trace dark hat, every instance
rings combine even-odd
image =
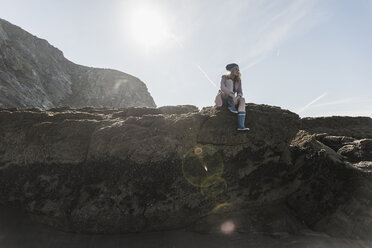
[[[239,66],[235,63],[230,63],[232,64],[228,64],[226,67],[226,70],[231,71],[234,67],[238,67],[239,69]]]

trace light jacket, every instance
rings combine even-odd
[[[237,96],[243,96],[241,81],[240,82],[236,82],[234,83],[235,85],[234,90],[235,88],[235,92],[231,92],[231,90],[225,84],[227,79],[228,79],[226,75],[223,75],[221,79],[220,89],[215,99],[215,107],[220,107],[223,105],[223,101],[221,95],[221,94],[225,94],[225,96],[226,96],[232,93],[237,93]]]
[[[226,75],[223,75],[221,79],[220,90],[226,94],[228,95],[232,93],[237,93],[238,96],[243,96],[242,88],[241,84],[241,80],[240,82],[234,82],[235,85],[234,90],[235,88],[235,92],[231,92],[229,88],[227,88],[225,83],[228,78]]]

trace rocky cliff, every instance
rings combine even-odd
[[[223,109],[205,108],[201,111],[192,106],[182,106],[155,108],[97,109],[93,108],[75,109],[52,109],[48,111],[28,110],[0,110],[0,199],[3,204],[21,206],[36,220],[63,230],[78,232],[103,233],[118,233],[169,230],[181,228],[202,232],[232,232],[297,233],[306,230],[313,230],[340,237],[368,239],[372,237],[371,146],[371,140],[358,137],[319,133],[302,130],[306,125],[296,114],[273,106],[246,104],[247,117],[246,124],[252,129],[248,132],[236,132],[236,115]]]
[[[73,63],[66,59],[61,51],[50,45],[47,41],[34,36],[4,20],[0,19],[0,107],[5,108],[16,107],[21,109],[36,107],[43,109],[65,106],[80,108],[88,106],[101,107],[157,107],[148,91],[146,85],[137,78],[123,72],[107,69],[100,69],[81,66]]]

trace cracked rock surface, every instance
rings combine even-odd
[[[42,111],[34,109],[24,110],[0,109],[0,178],[1,200],[3,204],[21,206],[35,220],[66,231],[96,233],[120,233],[171,230],[182,228],[200,232],[219,232],[222,224],[232,222],[235,231],[246,232],[283,233],[297,233],[307,229],[324,232],[332,236],[367,239],[371,236],[371,180],[370,163],[366,161],[358,166],[333,149],[346,142],[353,142],[360,137],[345,135],[350,138],[324,138],[335,134],[324,134],[320,136],[301,129],[304,125],[298,115],[286,110],[266,105],[246,104],[248,133],[236,131],[236,116],[224,109],[205,108],[200,111],[194,106],[173,106],[157,108],[127,108],[123,109],[97,108],[72,109],[64,108]],[[340,145],[331,147],[319,141],[319,137]]]

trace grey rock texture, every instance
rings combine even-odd
[[[342,147],[355,141],[356,139],[351,137],[343,136],[337,136],[329,135],[326,133],[322,133],[320,134],[316,134],[315,138],[322,143],[328,146],[334,150],[337,151]]]
[[[321,117],[313,118],[311,117],[302,119],[302,129],[307,131],[312,134],[328,133],[328,135],[339,136],[346,136],[356,138],[354,139],[372,138],[372,119],[368,117],[361,117],[334,116],[330,117]]]
[[[372,172],[372,161],[362,161],[358,163],[353,164],[357,167],[368,172]]]
[[[308,228],[335,236],[367,239],[371,237],[372,202],[370,165],[367,161],[357,166],[346,161],[344,157],[317,140],[317,135],[300,130],[302,120],[295,114],[273,106],[246,104],[247,115],[246,124],[252,129],[248,132],[236,132],[236,116],[225,109],[205,108],[199,112],[194,106],[184,106],[155,108],[99,109],[92,108],[76,109],[63,108],[41,111],[36,109],[24,110],[0,110],[0,199],[3,204],[22,206],[35,220],[66,231],[97,233],[117,233],[171,230],[182,228],[202,232],[220,232],[222,226],[233,226],[234,232],[297,233]]]
[[[300,184],[296,192],[290,195],[287,202],[297,217],[301,219],[307,226],[313,230],[321,231],[333,236],[368,239],[372,237],[371,225],[372,215],[372,190],[372,175],[369,170],[364,170],[361,165],[357,166],[346,162],[343,157],[328,147],[316,140],[314,135],[310,135],[304,131],[300,131],[292,142],[293,150],[292,155],[295,159],[294,167],[298,169],[294,180],[298,180]]]
[[[342,147],[338,150],[338,153],[348,158],[350,162],[371,161],[372,161],[372,139],[363,139],[359,140],[356,140]]]
[[[157,107],[148,91],[146,85],[137,78],[125,73],[116,70],[92,68],[75,64],[66,59],[61,51],[51,45],[45,40],[36,37],[4,20],[0,19],[0,108],[10,108],[14,107],[22,109],[35,107],[43,109],[47,109],[64,106],[79,108],[88,106],[99,107],[114,107],[118,108],[129,107]]]

